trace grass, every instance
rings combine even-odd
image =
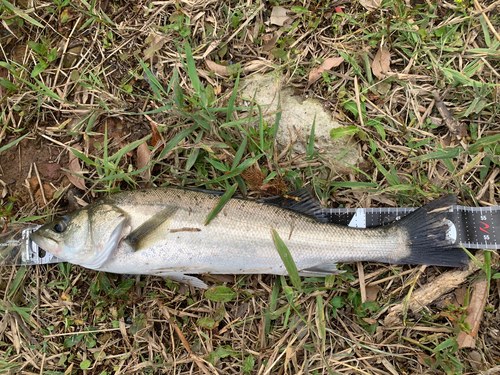
[[[68,174],[84,181],[83,200],[90,201],[108,193],[155,184],[207,188],[256,197],[284,193],[310,184],[325,205],[348,207],[406,206],[424,204],[427,198],[453,191],[464,205],[498,205],[500,193],[496,177],[500,166],[498,86],[499,36],[500,20],[487,1],[422,2],[384,1],[378,9],[369,13],[359,2],[344,4],[338,14],[329,2],[271,2],[268,7],[239,1],[165,4],[117,1],[51,0],[36,8],[26,9],[23,2],[0,1],[2,21],[0,71],[0,180],[6,180],[0,213],[9,223],[35,216],[40,222],[67,211],[66,192],[74,185],[63,172],[56,179],[42,173],[37,185],[26,184],[31,164],[59,163]],[[151,276],[138,276],[132,279],[99,273],[66,264],[1,269],[0,372],[56,374],[75,373],[242,373],[246,374],[285,373],[420,373],[427,371],[452,374],[473,373],[500,365],[497,343],[488,331],[498,318],[498,278],[494,256],[487,256],[480,275],[490,281],[490,294],[476,350],[459,350],[455,339],[461,327],[448,317],[463,318],[463,306],[431,307],[421,316],[407,316],[405,327],[383,327],[381,318],[389,306],[405,298],[419,283],[428,282],[446,270],[429,267],[416,279],[419,268],[364,263],[364,281],[352,265],[341,265],[345,273],[325,279],[298,277],[284,243],[275,233],[275,243],[291,274],[290,279],[263,275],[210,276],[217,286],[206,292]],[[246,77],[258,72],[251,66],[272,67],[272,74],[282,74],[301,95],[320,99],[344,127],[331,132],[332,138],[353,138],[364,160],[345,174],[335,168],[327,156],[317,151],[314,133],[304,136],[305,155],[274,148],[281,114],[278,109],[272,121],[265,121],[257,99],[242,101],[237,92]],[[449,130],[434,107],[433,91],[438,91],[454,118],[466,127],[467,137],[447,136]],[[381,43],[391,51],[391,74],[379,81],[369,69]],[[306,88],[310,71],[329,57],[343,56],[345,62]],[[274,5],[291,9],[292,23],[281,27],[266,24]],[[375,300],[362,302],[361,288],[377,281],[382,289]],[[228,67],[228,74],[222,77],[206,68],[204,58]],[[139,147],[146,142],[149,153],[147,164],[138,165]],[[45,204],[35,193],[40,183],[45,191],[55,191]],[[68,166],[69,153],[79,160],[80,169]],[[262,50],[280,28],[282,32],[273,44]],[[141,177],[150,170],[151,180]]]

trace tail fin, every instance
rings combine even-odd
[[[451,195],[447,195],[439,198],[413,212],[394,224],[407,231],[408,235],[408,245],[409,255],[402,259],[398,260],[397,264],[413,264],[430,265],[452,267],[460,267],[468,264],[469,257],[456,243],[456,239],[451,239],[448,233],[451,223],[446,217],[449,210],[448,208],[456,203],[455,196]]]

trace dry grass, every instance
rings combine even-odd
[[[500,130],[498,105],[500,4],[490,1],[387,1],[370,13],[361,5],[372,2],[306,2],[294,9],[291,27],[269,25],[272,3],[208,1],[70,1],[1,1],[0,86],[1,109],[0,180],[5,187],[0,216],[12,222],[26,217],[40,222],[111,191],[165,184],[225,189],[235,182],[253,198],[312,183],[326,206],[364,207],[417,205],[425,203],[425,197],[454,191],[463,205],[497,205],[500,200],[498,135]],[[456,340],[466,314],[453,293],[415,315],[409,314],[400,326],[386,327],[381,323],[391,304],[406,298],[413,289],[432,282],[447,269],[368,264],[343,266],[346,273],[333,279],[304,279],[301,292],[285,285],[285,279],[268,276],[207,276],[213,283],[229,287],[235,294],[228,302],[217,302],[200,291],[147,275],[131,279],[99,273],[66,264],[1,268],[0,373],[49,374],[128,374],[143,373],[356,374],[477,373],[500,366],[499,280],[493,280],[475,349],[458,349]],[[294,155],[290,152],[272,153],[272,123],[268,129],[220,125],[249,116],[241,101],[231,99],[237,78],[270,71],[279,72],[298,94],[320,99],[336,119],[352,128],[363,160],[347,174],[333,168],[324,155]],[[370,69],[382,42],[391,53],[390,72],[379,82]],[[327,58],[342,56],[346,62],[325,72],[313,84],[308,82],[309,72]],[[260,156],[254,169],[231,169],[232,164],[247,166]],[[207,68],[206,59],[222,65],[216,73]],[[237,156],[245,131],[249,142]],[[264,182],[258,172],[277,175]],[[475,273],[464,286],[469,287],[481,273]],[[150,147],[139,151],[144,138]],[[299,3],[281,3],[289,9]]]

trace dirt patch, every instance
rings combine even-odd
[[[36,165],[41,181],[45,182],[47,191],[55,191],[54,187],[50,186],[51,183],[57,186],[58,182],[61,178],[61,167],[67,163],[67,155],[61,154],[61,150],[48,142],[40,142],[40,139],[24,138],[18,145],[12,147],[0,154],[0,179],[5,183],[11,197],[16,198],[16,205],[20,208],[31,201],[30,194],[25,183],[28,178],[32,182],[36,178],[36,184],[32,183],[28,184],[32,190],[31,193],[36,195],[38,188],[38,180],[34,165]],[[15,138],[5,140],[5,145],[15,141]]]

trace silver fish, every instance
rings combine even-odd
[[[395,264],[422,264],[455,267],[467,264],[467,256],[446,234],[448,227],[445,217],[447,208],[455,202],[452,195],[437,199],[393,224],[371,229],[357,229],[329,223],[317,201],[304,189],[293,194],[294,199],[278,197],[258,201],[235,198],[228,200],[221,212],[206,226],[204,222],[221,197],[215,192],[163,187],[124,192],[106,197],[43,226],[31,235],[32,240],[45,250],[66,261],[91,269],[115,273],[160,275],[201,288],[208,287],[201,280],[187,274],[266,274],[287,275],[286,269],[273,242],[272,229],[276,230],[287,246],[301,275],[320,277],[338,273],[337,262],[372,261]]]

